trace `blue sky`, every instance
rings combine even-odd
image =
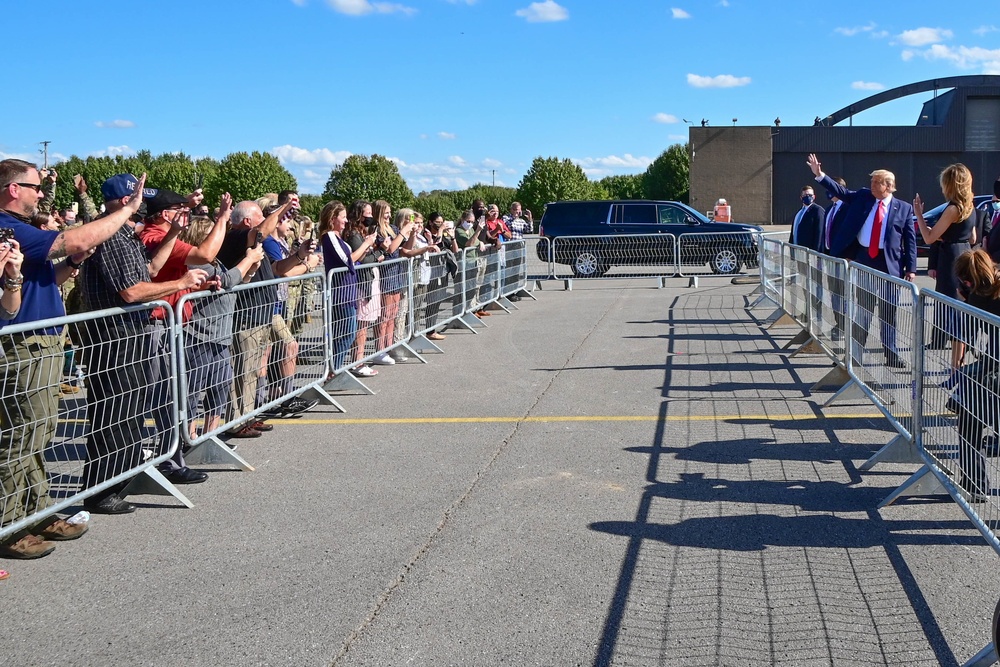
[[[109,154],[147,149],[218,157],[237,150],[271,151],[294,173],[303,192],[320,192],[332,166],[354,152],[392,157],[413,189],[463,188],[477,181],[515,186],[536,155],[575,159],[592,177],[641,171],[668,145],[687,140],[686,121],[769,126],[777,116],[786,125],[804,125],[881,90],[931,78],[967,74],[1000,74],[1000,17],[997,0],[948,3],[912,0],[894,5],[845,0],[834,3],[806,3],[781,0],[392,0],[225,0],[87,3],[53,0],[46,3],[9,3],[4,8],[8,95],[1,116],[0,155],[38,159],[38,141],[50,140],[54,156]],[[854,124],[914,124],[926,95],[915,95],[857,116]]]

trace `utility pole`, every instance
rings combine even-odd
[[[492,174],[492,184],[495,188],[495,169],[491,170]]]
[[[43,141],[39,142],[44,148],[39,152],[43,152],[43,168],[47,170],[48,168],[48,157],[47,153],[48,145],[53,142],[49,141]]]

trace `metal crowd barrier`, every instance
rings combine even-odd
[[[119,496],[152,491],[146,481],[191,507],[190,503],[155,467],[172,458],[179,443],[176,425],[178,418],[174,341],[167,333],[173,329],[173,313],[166,302],[157,301],[121,309],[110,309],[5,327],[0,332],[0,368],[3,372],[2,403],[0,410],[0,539],[30,527],[60,511],[114,486]],[[154,310],[162,318],[159,323],[150,320]],[[77,370],[84,375],[83,387],[78,380]]]
[[[230,290],[215,292],[204,291],[185,295],[178,301],[176,313],[181,313],[188,302],[193,308],[193,317],[178,329],[180,393],[180,428],[190,464],[230,463],[244,470],[254,470],[248,462],[220,440],[220,436],[254,423],[262,413],[304,394],[344,410],[322,387],[329,377],[330,341],[326,326],[328,311],[326,279],[320,271],[299,276],[238,285]]]
[[[659,278],[677,275],[678,269],[676,255],[676,237],[671,234],[649,234],[644,235],[588,236],[562,236],[549,239],[553,278],[566,280],[604,278]]]
[[[708,275],[731,275],[741,273],[744,269],[757,270],[760,253],[758,235],[754,232],[693,232],[680,234],[676,241],[677,274],[681,276]]]
[[[782,245],[780,240],[772,235],[760,233],[757,240],[760,253],[760,258],[758,262],[760,274],[759,297],[750,307],[756,307],[765,300],[769,301],[776,307],[780,308],[782,301],[782,296],[784,288],[784,276],[782,262]]]
[[[413,293],[410,317],[413,324],[409,346],[418,353],[431,352],[442,352],[441,348],[427,338],[428,334],[442,332],[453,325],[464,326],[460,321],[464,312],[461,286],[463,282],[463,273],[461,265],[461,254],[456,255],[449,251],[442,251],[413,259]]]

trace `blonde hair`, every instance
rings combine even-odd
[[[214,226],[215,222],[211,218],[204,216],[195,216],[190,218],[188,226],[183,229],[179,235],[179,239],[193,246],[197,246],[204,242]]]
[[[970,284],[972,293],[995,299],[1000,297],[1000,274],[998,274],[998,268],[986,250],[976,249],[964,253],[957,258],[954,265],[955,275],[962,281]]]
[[[946,200],[955,205],[959,210],[958,221],[964,221],[972,214],[974,207],[974,199],[972,187],[972,175],[970,171],[964,164],[958,163],[947,166],[941,173],[939,178],[942,192]]]
[[[387,201],[383,200],[377,200],[372,204],[373,216],[375,222],[377,231],[380,236],[384,238],[392,238],[394,235],[389,224],[383,222],[383,214],[387,209],[391,211],[391,207]]]
[[[268,193],[255,200],[255,201],[262,211],[267,211],[269,208],[277,206],[277,202],[278,198],[276,194],[272,193]]]
[[[890,193],[896,191],[895,182],[895,177],[892,171],[880,169],[870,173],[870,177],[876,180],[885,186]]]
[[[397,228],[400,229],[409,222],[411,216],[415,215],[414,209],[404,207],[397,211],[394,219],[394,223]]]

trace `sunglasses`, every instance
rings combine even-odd
[[[42,187],[40,183],[26,183],[17,182],[11,183],[20,187],[29,188],[33,189],[36,193],[40,191]]]

